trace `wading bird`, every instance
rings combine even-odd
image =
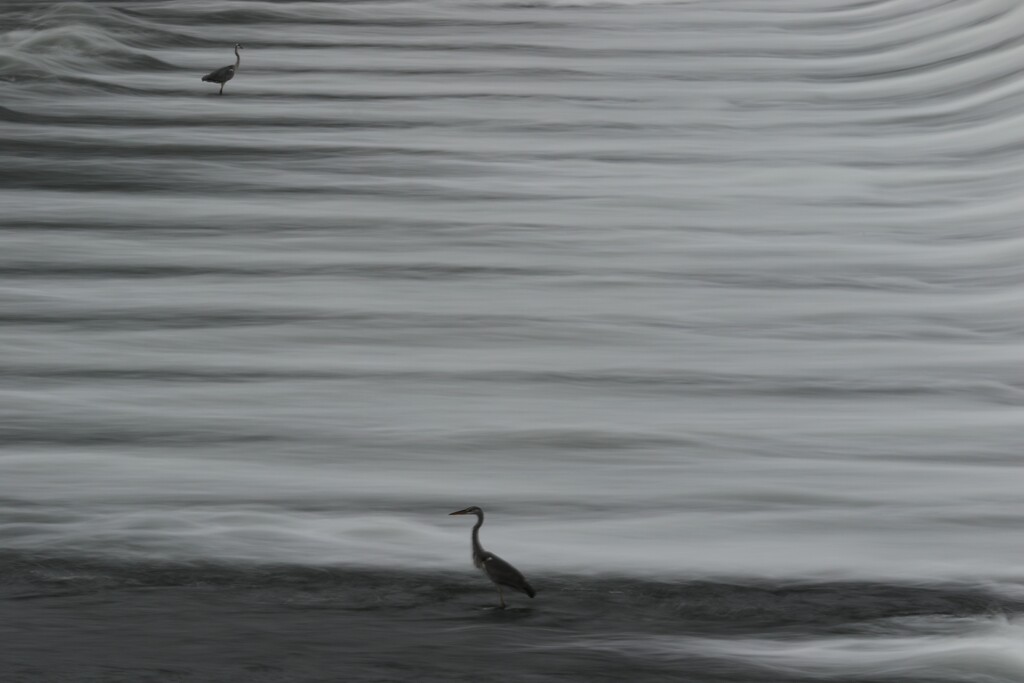
[[[207,82],[220,83],[220,89],[219,94],[223,95],[223,89],[225,84],[234,77],[240,65],[240,57],[239,50],[244,48],[241,44],[236,43],[234,46],[236,58],[235,64],[222,67],[202,77],[202,81]]]
[[[472,531],[472,557],[474,565],[482,570],[495,585],[499,593],[500,606],[503,610],[506,606],[501,587],[507,587],[525,594],[531,598],[535,597],[535,591],[520,572],[507,562],[482,547],[479,540],[479,530],[484,520],[484,514],[481,508],[475,506],[471,506],[464,509],[450,513],[450,515],[458,515],[475,514],[478,520]]]

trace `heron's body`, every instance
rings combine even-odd
[[[220,84],[220,89],[219,94],[223,95],[223,89],[225,84],[234,77],[240,66],[240,57],[239,50],[244,47],[236,42],[235,47],[236,60],[235,64],[222,67],[202,77],[202,81],[207,82],[211,82]]]
[[[479,540],[479,530],[483,523],[484,515],[482,509],[473,506],[449,514],[454,515],[475,514],[478,520],[472,531],[472,559],[475,566],[483,571],[495,585],[499,593],[500,605],[503,609],[505,604],[502,587],[510,588],[527,595],[531,598],[535,597],[535,592],[521,572],[504,560],[483,548]]]

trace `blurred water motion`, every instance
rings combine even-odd
[[[224,609],[192,617],[210,622],[253,604],[248,571],[354,571],[352,593],[324,592],[318,610],[394,590],[428,613],[439,596],[425,587],[468,571],[468,530],[444,513],[476,503],[489,511],[485,543],[543,584],[530,616],[562,636],[529,676],[662,676],[683,667],[701,681],[819,680],[841,673],[862,680],[1020,680],[1024,662],[1010,643],[1021,627],[1002,596],[1019,594],[1024,553],[1019,471],[1024,377],[1020,372],[1024,241],[1020,234],[1024,11],[1009,1],[562,2],[7,2],[0,10],[0,143],[0,379],[0,565],[12,599],[39,591],[64,617],[47,619],[20,602],[21,619],[77,631],[74,605],[53,597],[47,563],[100,580],[94,618],[131,620],[133,603],[118,591],[185,564],[228,576]],[[787,650],[772,643],[792,632],[783,618],[715,641],[749,593],[733,591],[752,582],[770,592],[794,582],[827,582],[848,626],[808,627]],[[121,673],[102,672],[84,645],[60,666],[15,650],[6,663],[27,679],[140,680],[170,666],[147,655]],[[368,654],[348,669],[348,679],[479,680],[476,658],[457,668],[381,669]],[[857,615],[907,584],[974,598],[951,606]],[[411,647],[456,646],[416,620],[394,623],[405,602],[360,622],[369,639],[389,622]],[[245,44],[240,70],[221,98],[200,76],[233,60],[233,43]],[[174,632],[173,604],[195,600],[189,579],[148,607]],[[621,629],[586,627],[594,598],[623,609]],[[196,663],[174,675],[225,681],[242,669]],[[476,656],[543,651],[542,642],[523,635]],[[665,594],[679,608],[655,628],[643,627],[647,608]],[[322,680],[278,661],[261,673],[268,680]],[[719,596],[716,624],[698,619],[691,610],[699,595]],[[459,602],[441,620],[474,622],[480,612]],[[273,586],[256,590],[280,606],[298,598]],[[465,574],[465,590],[490,590],[481,576]],[[966,650],[940,657],[959,632]],[[626,608],[613,595],[648,595]],[[700,590],[656,588],[698,580]]]

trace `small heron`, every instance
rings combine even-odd
[[[220,89],[219,94],[223,95],[223,89],[225,84],[234,77],[240,65],[240,57],[239,50],[244,48],[241,44],[235,43],[234,48],[236,59],[235,64],[222,67],[202,77],[202,81],[207,82],[220,83]]]
[[[531,598],[535,597],[535,592],[521,572],[507,562],[482,547],[479,540],[479,530],[484,520],[484,514],[482,508],[471,506],[464,509],[450,513],[450,515],[458,515],[475,514],[478,520],[472,531],[472,557],[474,565],[483,571],[495,585],[499,594],[500,606],[503,610],[506,606],[502,591],[502,587],[510,588],[527,595]]]

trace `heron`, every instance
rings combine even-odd
[[[464,509],[450,513],[450,515],[462,515],[473,514],[477,516],[477,521],[472,531],[472,559],[475,566],[483,571],[495,585],[498,590],[501,610],[506,607],[503,594],[502,587],[510,588],[527,595],[532,599],[535,595],[534,590],[523,575],[513,566],[496,555],[484,549],[479,540],[479,530],[484,520],[484,513],[482,509],[476,506],[471,506]]]
[[[207,82],[220,83],[220,88],[219,94],[223,95],[223,89],[225,84],[234,77],[240,65],[240,57],[239,50],[244,48],[241,44],[235,43],[234,48],[236,59],[235,64],[222,67],[213,71],[202,77],[202,81]]]

